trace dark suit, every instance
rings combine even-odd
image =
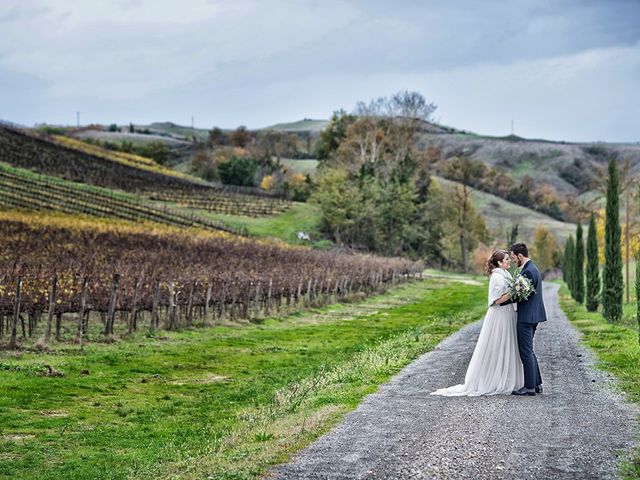
[[[542,288],[542,277],[536,265],[529,259],[522,269],[521,274],[531,280],[535,291],[528,299],[517,303],[517,332],[519,353],[524,369],[524,387],[528,389],[532,389],[542,384],[542,381],[536,356],[534,350],[534,336],[538,323],[546,321],[546,312],[544,306]]]

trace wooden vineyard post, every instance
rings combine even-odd
[[[141,282],[140,276],[135,281],[132,301],[132,305],[130,315],[131,316],[129,324],[129,334],[137,330],[137,305],[139,290]]]
[[[108,309],[107,317],[105,323],[105,328],[104,335],[112,335],[115,317],[115,312],[117,296],[117,292],[119,284],[120,278],[120,274],[116,272],[113,276],[113,281],[109,304]]]
[[[312,279],[309,279],[307,287],[306,298],[306,306],[309,307],[310,307],[311,303],[311,295]]]
[[[62,316],[62,312],[56,312],[56,340],[59,341],[61,340],[61,328]]]
[[[16,292],[14,301],[13,322],[12,321],[11,339],[9,345],[9,349],[15,349],[17,345],[17,326],[20,314],[21,294],[22,284],[23,280],[21,276],[16,280]]]
[[[76,340],[80,345],[80,349],[83,350],[83,346],[84,320],[85,315],[86,301],[88,286],[88,277],[84,275],[83,280],[80,303],[80,309],[78,313],[77,322]]]
[[[209,323],[208,319],[209,317],[209,308],[211,300],[212,294],[212,283],[210,280],[207,282],[206,295],[205,293],[204,315],[204,323],[206,327]]]
[[[256,290],[254,302],[254,318],[258,318],[259,316],[260,296],[260,288],[261,284],[259,280],[256,285]]]
[[[160,281],[158,278],[156,281],[152,303],[152,308],[150,322],[150,329],[152,333],[159,324],[159,308],[160,286]]]
[[[169,330],[174,330],[176,327],[176,315],[175,294],[175,290],[174,285],[173,278],[170,278],[168,286],[169,288]]]
[[[298,284],[296,298],[296,307],[299,308],[299,305],[301,296],[302,280],[300,280]]]
[[[267,318],[270,314],[271,306],[272,284],[272,279],[269,280],[269,285],[267,297],[266,310],[266,314]]]
[[[324,295],[324,289],[325,279],[323,278],[321,283],[319,292],[320,298],[320,304],[322,305],[326,305],[326,298]]]
[[[193,280],[191,283],[190,287],[187,307],[186,316],[188,326],[191,327],[193,318],[192,316],[193,312],[193,301],[194,291],[196,287],[197,283],[197,280]]]

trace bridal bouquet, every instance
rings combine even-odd
[[[508,292],[510,295],[512,300],[519,302],[527,299],[531,294],[536,293],[532,283],[530,279],[520,274],[518,274],[509,284]]]

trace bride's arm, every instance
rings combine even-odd
[[[506,293],[504,294],[494,301],[495,304],[499,305],[511,299],[511,297],[509,293]]]
[[[489,287],[490,291],[490,298],[496,298],[490,305],[500,305],[510,300],[510,295],[504,291],[508,288],[506,280],[498,274],[493,274],[490,278],[490,283]]]

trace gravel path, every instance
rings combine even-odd
[[[480,327],[480,321],[466,327],[408,366],[375,394],[370,395],[334,429],[294,457],[291,463],[279,466],[267,474],[268,479],[325,479],[468,478],[489,479],[616,478],[619,461],[633,444],[637,431],[637,410],[611,389],[611,379],[594,369],[591,354],[578,344],[579,336],[558,306],[557,284],[543,284],[548,321],[540,326],[536,335],[536,348],[544,383],[545,393],[534,397],[499,396],[450,398],[429,396],[434,389],[462,382]]]

